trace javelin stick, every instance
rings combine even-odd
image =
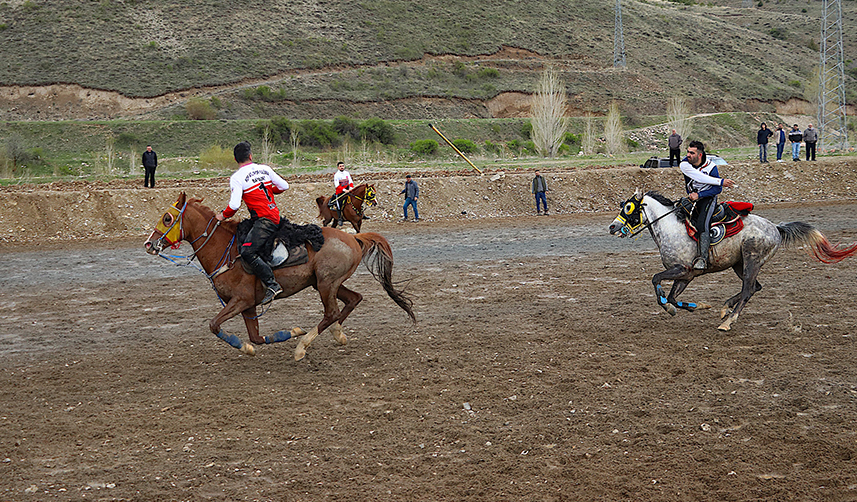
[[[473,164],[460,150],[441,133],[438,129],[431,124],[428,125],[451,147],[472,167],[478,172],[482,175],[482,171]]]

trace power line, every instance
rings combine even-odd
[[[613,61],[614,67],[626,67],[626,58],[621,13],[621,0],[616,0],[615,9],[615,20],[614,43],[614,59]]]
[[[819,150],[848,149],[846,114],[844,60],[841,0],[823,0],[821,23],[821,37],[819,79],[818,114]]]

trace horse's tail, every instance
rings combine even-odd
[[[408,314],[415,324],[416,319],[412,309],[413,303],[412,297],[403,290],[396,289],[395,284],[392,280],[393,254],[389,243],[382,235],[372,232],[354,234],[354,236],[362,246],[362,260],[364,264],[377,281],[382,285],[384,290],[393,301]]]
[[[317,205],[319,210],[319,214],[317,218],[324,219],[325,215],[323,213],[323,208],[325,205],[325,198],[327,197],[321,196],[320,196],[316,198]]]
[[[781,237],[783,246],[788,247],[792,245],[809,244],[815,257],[819,260],[825,263],[836,263],[854,254],[857,250],[857,243],[841,248],[837,245],[831,244],[827,238],[818,230],[811,225],[801,222],[791,222],[782,224],[777,227]]]

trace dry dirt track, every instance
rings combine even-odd
[[[386,234],[396,251],[396,277],[410,280],[419,323],[413,327],[364,270],[348,283],[366,297],[345,326],[350,343],[342,348],[326,333],[317,339],[304,362],[293,362],[294,341],[260,348],[256,358],[245,357],[207,332],[207,322],[219,308],[204,277],[144,254],[136,241],[106,242],[99,248],[56,244],[47,249],[4,252],[0,287],[0,500],[857,500],[857,353],[854,349],[857,260],[824,266],[799,250],[780,252],[760,275],[764,289],[754,297],[731,333],[720,333],[715,309],[669,317],[655,304],[649,278],[662,268],[650,240],[614,240],[605,233],[613,214],[402,224],[371,222],[365,228]],[[756,212],[776,222],[797,219],[816,225],[835,240],[857,241],[857,204],[767,207]],[[261,321],[263,334],[295,325],[309,328],[321,315],[314,291],[278,303]],[[718,304],[740,288],[737,278],[725,273],[695,281],[683,297]],[[229,321],[225,329],[246,338],[241,321]]]

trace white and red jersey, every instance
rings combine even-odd
[[[224,217],[228,218],[234,215],[240,207],[242,199],[247,206],[252,217],[264,217],[276,223],[280,223],[280,214],[273,196],[289,188],[289,184],[268,166],[250,162],[240,167],[230,178],[230,186],[231,194],[229,204],[223,212]]]
[[[354,185],[350,175],[347,170],[344,170],[335,172],[334,178],[335,192],[337,195],[342,193],[346,190],[351,189],[355,186]]]

